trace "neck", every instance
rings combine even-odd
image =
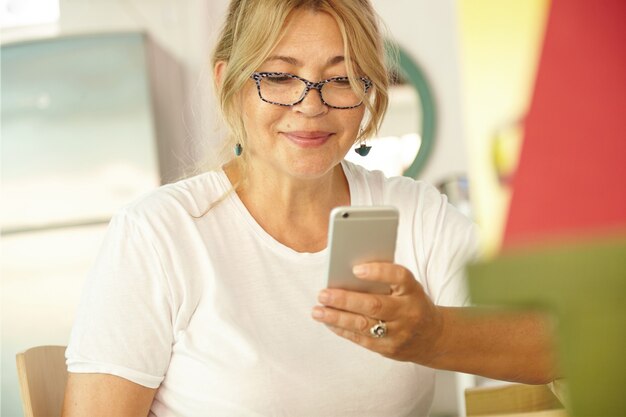
[[[257,167],[249,166],[245,173],[246,179],[242,178],[242,168],[236,159],[223,168],[232,184],[241,182],[241,186],[237,189],[237,194],[257,223],[278,241],[299,252],[316,252],[326,247],[327,241],[328,216],[331,209],[341,205],[349,205],[350,201],[348,183],[341,166],[337,165],[323,175],[312,179],[294,178],[271,169],[267,170]]]

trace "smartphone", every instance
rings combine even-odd
[[[384,294],[390,293],[390,289],[387,284],[362,280],[354,276],[351,269],[358,264],[372,262],[393,262],[395,253],[399,215],[398,209],[390,206],[343,206],[334,208],[330,214],[328,239],[329,243],[328,288],[339,288],[354,291]]]

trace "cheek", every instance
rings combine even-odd
[[[241,102],[241,107],[242,117],[247,130],[248,128],[252,129],[247,133],[253,133],[254,129],[258,129],[259,126],[263,119],[262,117],[263,113],[262,108],[263,106],[258,103],[260,100],[253,95],[252,92],[248,92],[243,95]]]
[[[254,97],[250,91],[243,91],[240,97],[240,109],[242,113],[242,118],[246,126],[250,124],[254,123],[255,117],[255,106],[258,104],[254,101]]]
[[[354,113],[350,114],[345,120],[346,130],[349,130],[354,135],[358,134],[365,113],[364,109],[359,108],[355,109]]]
[[[243,99],[241,109],[244,126],[249,141],[253,141],[257,138],[262,138],[266,139],[274,133],[276,124],[280,118],[282,108],[277,106],[271,105],[261,102],[258,96],[251,95]]]

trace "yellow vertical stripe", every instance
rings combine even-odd
[[[510,192],[499,184],[493,161],[494,137],[499,130],[513,126],[525,116],[529,106],[549,8],[549,0],[458,0],[461,67],[463,95],[464,125],[468,142],[471,189],[475,218],[483,232],[483,248],[488,256],[495,253],[499,247],[505,222]],[[506,148],[510,154],[515,148]]]

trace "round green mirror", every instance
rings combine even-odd
[[[425,166],[434,146],[435,133],[436,129],[436,109],[432,90],[422,70],[418,65],[402,47],[393,41],[386,40],[386,48],[388,57],[388,61],[391,72],[398,75],[393,78],[398,78],[401,83],[405,83],[413,87],[417,95],[419,102],[417,106],[418,114],[414,115],[416,123],[420,124],[418,131],[421,141],[415,158],[408,168],[404,171],[403,175],[416,179]]]

